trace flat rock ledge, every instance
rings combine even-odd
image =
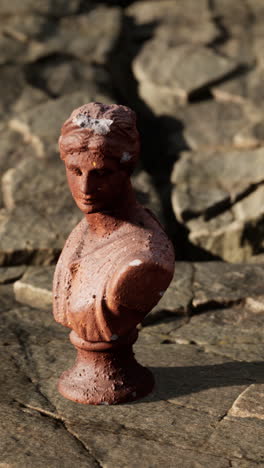
[[[1,297],[0,345],[4,356],[0,364],[1,381],[0,392],[0,432],[1,462],[3,466],[28,467],[71,467],[74,460],[81,467],[133,468],[158,466],[179,467],[255,467],[264,465],[263,437],[264,423],[264,408],[263,404],[264,382],[263,366],[264,352],[263,330],[264,304],[263,289],[264,265],[229,265],[221,262],[193,263],[176,262],[175,279],[157,308],[164,315],[154,314],[141,330],[135,348],[137,359],[154,373],[156,384],[153,394],[135,403],[116,406],[85,406],[68,401],[59,395],[56,384],[59,374],[73,363],[75,352],[68,339],[68,330],[55,323],[51,313],[51,283],[54,267],[12,267],[0,269]]]

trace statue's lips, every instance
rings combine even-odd
[[[88,197],[80,197],[79,200],[81,203],[89,205],[89,204],[93,204],[99,201],[97,200],[99,199]]]

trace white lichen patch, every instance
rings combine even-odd
[[[136,259],[132,261],[129,263],[129,266],[140,266],[138,265],[142,264],[142,261],[140,259]]]
[[[111,341],[115,341],[119,338],[118,335],[114,334],[113,334],[110,339]]]
[[[159,296],[163,297],[162,296],[164,295],[165,291],[160,291],[159,294]]]
[[[80,127],[84,128],[88,128],[94,131],[95,133],[96,134],[101,135],[105,135],[109,133],[110,131],[110,127],[113,122],[113,120],[103,118],[99,119],[95,119],[88,116],[80,113],[75,117],[73,118],[73,122]]]
[[[131,161],[132,155],[128,152],[123,152],[122,156],[120,160],[121,163],[124,163],[129,161],[130,159]]]
[[[99,403],[101,404],[99,405],[109,405],[109,403],[105,401],[103,401]]]

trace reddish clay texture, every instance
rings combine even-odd
[[[138,399],[146,395],[152,390],[154,383],[153,375],[135,360],[132,347],[137,338],[137,326],[160,299],[167,288],[173,276],[174,264],[173,248],[161,226],[152,214],[137,202],[129,179],[139,156],[140,146],[135,114],[131,109],[120,105],[104,105],[100,103],[90,103],[73,111],[69,119],[64,123],[59,141],[61,157],[65,164],[68,183],[75,202],[84,215],[83,219],[70,234],[59,259],[54,276],[53,293],[53,313],[56,321],[72,329],[70,340],[77,350],[77,358],[73,367],[62,374],[59,383],[59,390],[63,396],[79,403],[94,404],[114,404]]]

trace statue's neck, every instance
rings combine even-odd
[[[98,238],[103,238],[112,233],[116,230],[120,228],[123,224],[128,222],[133,223],[135,218],[138,205],[137,200],[136,202],[135,194],[130,184],[124,194],[123,192],[121,198],[115,206],[113,210],[106,212],[101,212],[93,213],[86,215],[86,219],[89,227],[89,233],[96,236]]]

